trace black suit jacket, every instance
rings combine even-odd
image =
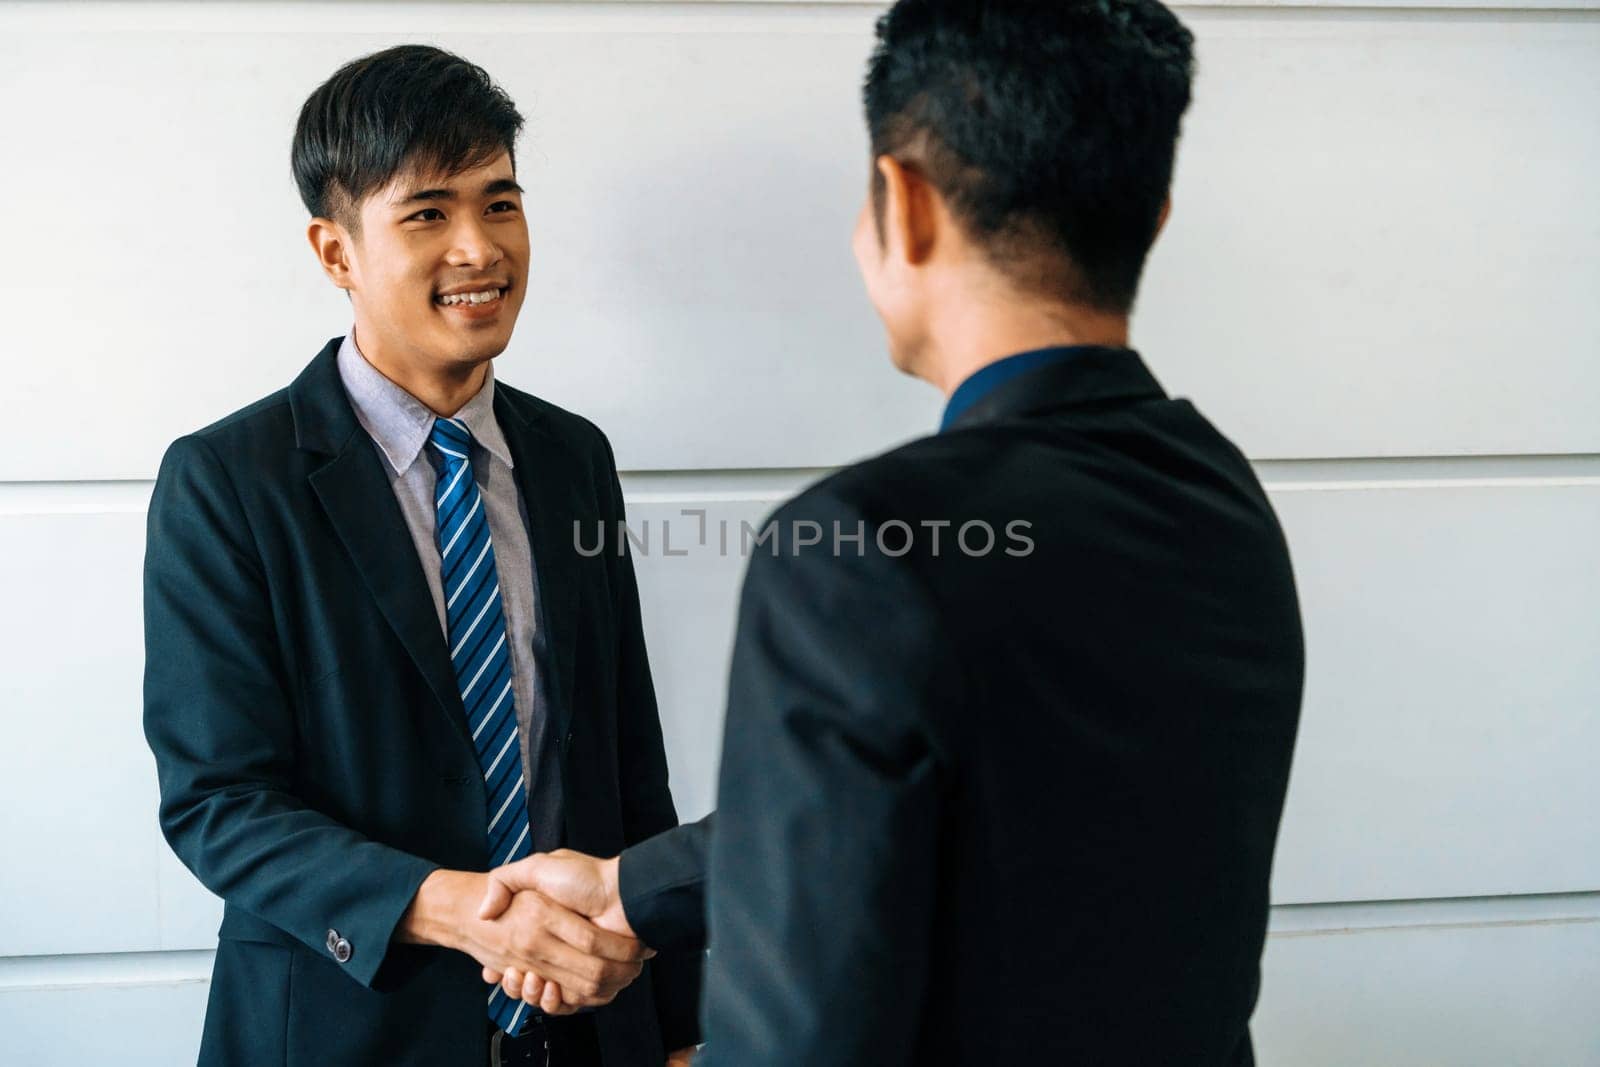
[[[437,867],[487,870],[484,789],[444,640],[412,540],[374,444],[356,420],[337,372],[335,338],[288,388],[172,445],[164,458],[149,510],[145,581],[146,661],[144,723],[160,777],[160,826],[177,855],[202,883],[225,900],[200,1059],[206,1065],[481,1064],[487,1061],[486,988],[477,962],[453,950],[391,943],[391,935],[424,877]],[[592,423],[498,382],[494,410],[508,441],[530,522],[543,628],[553,636],[548,664],[564,787],[567,844],[592,853],[611,854],[676,824],[630,556],[611,553],[584,559],[574,548],[574,524],[622,519],[623,504],[609,443]],[[608,1067],[659,1067],[667,1050],[695,1043],[700,957],[692,952],[660,955],[597,1019]]]
[[[1268,879],[1299,714],[1303,675],[1302,630],[1288,552],[1273,512],[1246,459],[1186,401],[1168,399],[1134,352],[1100,348],[1000,384],[949,429],[833,475],[778,511],[780,554],[755,553],[745,583],[731,675],[716,824],[685,827],[624,853],[622,884],[631,923],[652,944],[694,943],[704,889],[711,937],[703,1020],[707,1067],[1051,1064],[1238,1065],[1253,1062],[1249,1035],[1268,911]],[[995,531],[995,547],[969,555],[956,539],[961,525],[977,520]],[[829,533],[813,548],[792,547],[793,524],[811,522]],[[831,538],[835,522],[847,537],[864,528],[865,548]],[[983,548],[982,526],[970,528],[967,547]],[[917,534],[905,554],[899,521]]]

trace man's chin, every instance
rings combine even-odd
[[[507,346],[502,344],[485,347],[481,346],[471,346],[458,350],[454,355],[452,361],[455,365],[465,369],[480,366],[493,360],[503,353]]]
[[[509,344],[509,331],[461,331],[451,330],[437,350],[444,354],[443,361],[462,367],[472,367],[494,359],[505,351]]]
[[[888,347],[888,353],[891,364],[901,373],[910,376],[917,376],[915,368],[913,355],[906,348],[896,345],[891,341]]]
[[[477,322],[466,321],[444,322],[436,333],[449,349],[461,352],[464,357],[479,361],[497,356],[508,347],[516,319],[515,309],[508,309],[493,319]]]

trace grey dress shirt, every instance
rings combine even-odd
[[[490,363],[482,389],[451,416],[465,422],[474,439],[470,462],[482,499],[491,537],[509,643],[519,740],[528,795],[531,839],[536,852],[560,847],[562,834],[560,771],[547,728],[550,721],[550,694],[541,664],[547,663],[545,630],[540,624],[537,584],[524,505],[513,470],[513,459],[493,410],[494,366]],[[337,361],[340,376],[357,418],[376,446],[407,524],[438,615],[443,640],[448,641],[447,616],[441,576],[441,557],[436,535],[436,475],[433,463],[424,454],[436,416],[432,410],[374,368],[358,350],[353,327],[342,342]]]

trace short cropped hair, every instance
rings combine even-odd
[[[362,200],[410,166],[447,176],[483,164],[505,150],[515,161],[515,143],[525,121],[510,98],[482,68],[444,50],[424,45],[400,45],[349,62],[314,91],[303,104],[296,126],[291,153],[292,170],[302,201],[313,217],[333,217],[355,232]]]
[[[917,172],[937,190],[992,265],[1019,287],[1070,303],[1123,314],[1129,313],[1170,185],[1181,118],[1190,103],[1194,65],[1192,33],[1159,0],[901,0],[880,18],[863,94],[874,160],[886,154]],[[881,236],[883,179],[874,171],[873,196]]]

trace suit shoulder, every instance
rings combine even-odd
[[[938,499],[947,496],[952,472],[961,465],[982,461],[975,453],[986,450],[976,441],[936,436],[921,437],[844,467],[811,484],[782,509],[793,512],[792,517],[811,518],[839,513],[880,522],[888,508],[898,508],[920,499]]]
[[[275,450],[294,442],[294,428],[287,388],[283,388],[171,442],[163,461],[163,467],[197,450],[207,452],[223,463],[240,457],[258,457],[266,450]]]
[[[608,438],[596,423],[583,416],[526,391],[507,384],[497,378],[495,382],[495,390],[505,395],[508,405],[525,418],[537,422],[560,438],[585,451],[596,450],[609,455],[611,450]]]
[[[293,428],[288,389],[283,388],[186,435],[203,440],[220,450],[245,441],[287,432],[292,440]]]

